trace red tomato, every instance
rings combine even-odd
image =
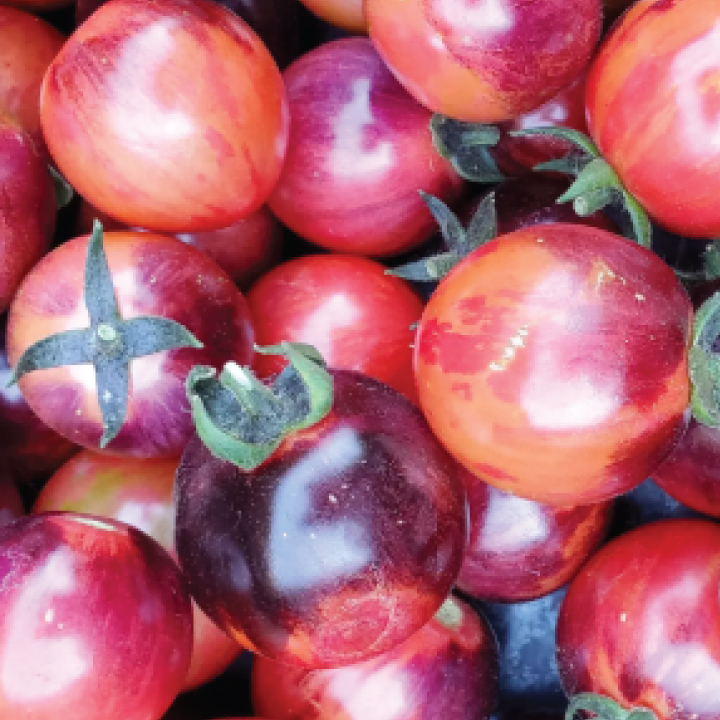
[[[627,188],[657,222],[676,233],[706,239],[720,234],[720,205],[717,201],[720,185],[720,106],[714,79],[720,71],[720,31],[717,24],[718,8],[715,0],[639,0],[621,18],[607,37],[591,67],[587,88],[587,110],[590,131],[600,150]]]
[[[688,348],[692,306],[674,273],[657,256],[620,236],[585,225],[545,224],[502,235],[468,256],[442,281],[424,310],[415,344],[415,372],[421,406],[438,437],[469,470],[491,484],[518,495],[553,504],[566,505],[593,503],[621,493],[642,482],[666,455],[684,426],[689,397]]]
[[[316,15],[331,24],[352,32],[365,32],[367,27],[363,10],[363,0],[302,0],[303,4]]]
[[[180,322],[204,344],[204,348],[179,348],[133,359],[130,368],[130,399],[126,419],[119,434],[107,447],[109,453],[140,456],[178,456],[194,431],[185,392],[185,380],[191,366],[198,364],[220,367],[230,359],[248,365],[253,355],[253,332],[246,300],[228,277],[208,256],[172,238],[142,232],[106,233],[104,243],[121,315],[126,319],[142,315],[159,315]],[[43,258],[26,277],[10,308],[7,331],[7,356],[13,366],[30,345],[57,332],[88,327],[88,316],[83,293],[83,274],[89,238],[81,237],[64,243]],[[28,373],[18,383],[30,407],[53,429],[79,445],[98,450],[103,428],[93,365],[70,365]]]
[[[47,68],[60,50],[65,40],[64,36],[48,23],[37,17],[21,10],[0,6],[0,112],[4,111],[15,117],[30,134],[37,144],[40,151],[46,155],[45,143],[40,126],[39,96],[42,80]]]
[[[281,176],[269,199],[270,208],[277,217],[300,236],[329,250],[373,256],[388,256],[416,247],[435,230],[435,222],[418,194],[419,188],[450,202],[458,198],[465,184],[448,163],[435,152],[429,127],[431,114],[414,100],[392,76],[367,38],[349,38],[327,43],[297,59],[284,73],[292,116],[290,140]]]
[[[86,450],[76,455],[55,472],[42,489],[33,506],[33,513],[53,511],[71,511],[119,520],[134,526],[151,536],[174,557],[174,510],[172,502],[172,490],[179,459],[144,459],[111,457]],[[238,654],[241,648],[223,632],[193,602],[193,653],[183,688],[187,690],[206,682],[223,671]]]
[[[3,115],[0,110],[0,313],[7,309],[23,277],[51,246],[56,223],[57,207],[53,183],[44,158],[29,135],[15,120]]]
[[[187,232],[225,228],[262,205],[278,178],[287,143],[289,115],[281,74],[267,49],[249,26],[224,7],[208,0],[110,0],[89,17],[70,38],[47,71],[41,93],[41,122],[50,152],[68,181],[91,203],[126,224],[166,232]]]
[[[373,260],[347,255],[310,255],[291,260],[276,267],[259,280],[247,295],[256,334],[256,341],[260,346],[277,344],[283,340],[313,344],[318,349],[329,366],[362,372],[391,386],[416,403],[417,397],[412,369],[412,344],[415,331],[410,327],[419,320],[424,303],[404,280],[384,274],[384,267]],[[266,378],[280,371],[286,363],[283,357],[256,353],[253,365],[259,377]]]
[[[720,583],[720,527],[705,520],[660,520],[627,533],[608,544],[595,554],[572,583],[560,611],[557,630],[558,666],[568,695],[583,692],[600,693],[618,702],[625,708],[642,707],[652,711],[658,720],[717,720],[720,716],[720,608],[718,604],[718,587]]]
[[[251,677],[253,705],[260,715],[277,720],[430,720],[445,718],[459,720],[485,720],[495,708],[497,692],[497,642],[487,622],[460,600],[451,598],[438,614],[399,646],[375,658],[341,668],[314,670],[276,662],[260,656],[254,660]]]
[[[370,38],[394,74],[416,99],[431,110],[459,120],[489,122],[511,119],[540,105],[570,83],[586,65],[600,37],[602,25],[602,6],[600,0],[573,1],[571,9],[564,0],[507,0],[500,2],[465,0],[365,0],[365,12]]]

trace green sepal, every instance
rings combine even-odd
[[[200,348],[203,344],[182,325],[169,318],[153,316],[140,316],[125,320],[121,315],[103,243],[102,223],[95,219],[87,250],[83,281],[84,302],[90,319],[89,327],[60,332],[41,339],[26,349],[12,370],[11,384],[31,371],[80,364],[92,364],[95,371],[98,404],[101,412],[103,430],[99,444],[102,450],[119,434],[126,417],[129,399],[130,379],[130,363],[132,359],[180,347]]]
[[[449,161],[459,175],[470,182],[485,184],[496,184],[506,178],[499,170],[488,149],[496,145],[501,137],[500,129],[492,125],[466,122],[452,119],[436,113],[429,122],[434,146],[440,156]]]
[[[461,260],[496,236],[497,228],[494,193],[490,192],[483,198],[465,229],[457,217],[447,205],[436,197],[421,192],[422,197],[438,224],[448,250],[437,255],[410,262],[394,268],[385,270],[385,274],[397,276],[407,280],[422,282],[437,282],[447,275]]]
[[[614,700],[605,696],[593,693],[580,693],[571,698],[565,714],[565,720],[576,720],[577,713],[582,712],[584,717],[587,713],[593,714],[598,720],[659,720],[654,712],[648,708],[642,707],[624,708]]]
[[[720,293],[715,293],[702,304],[695,315],[693,324],[691,344],[689,352],[689,375],[691,383],[691,397],[690,404],[693,417],[700,423],[713,428],[720,427],[720,357],[712,349],[720,334]]]
[[[510,135],[527,137],[535,135],[546,135],[570,142],[575,148],[563,159],[546,162],[535,166],[535,170],[553,170],[576,176],[576,180],[571,186],[556,202],[565,202],[572,201],[575,212],[581,216],[587,216],[614,202],[619,202],[629,218],[630,224],[624,233],[628,238],[649,249],[652,244],[652,226],[646,212],[634,197],[629,193],[620,180],[617,174],[602,156],[597,146],[589,137],[574,129],[561,127],[541,127],[512,131]]]
[[[219,375],[211,367],[199,366],[192,369],[187,378],[186,388],[196,429],[200,438],[213,455],[248,471],[256,468],[271,456],[285,438],[292,433],[317,424],[329,413],[332,406],[333,380],[317,350],[312,346],[282,342],[279,346],[256,347],[256,351],[265,354],[283,354],[290,362],[270,386],[265,385],[248,369],[228,362]]]

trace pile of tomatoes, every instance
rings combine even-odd
[[[598,717],[609,720],[720,720],[720,244],[720,93],[720,0],[575,0],[330,0],[46,0],[0,0],[0,369],[0,720],[154,720],[467,720]]]

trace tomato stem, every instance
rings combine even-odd
[[[629,709],[623,708],[619,703],[608,697],[593,693],[580,693],[571,699],[565,714],[565,720],[575,720],[579,712],[592,714],[600,720],[657,720],[657,716],[652,710],[642,707],[636,707]]]
[[[186,385],[193,418],[199,437],[214,456],[232,463],[244,470],[252,470],[264,462],[290,433],[316,424],[326,416],[332,406],[333,390],[332,376],[326,369],[322,358],[315,348],[304,344],[284,342],[277,346],[256,347],[256,351],[265,354],[281,354],[288,358],[289,364],[270,386],[265,385],[248,369],[231,362],[226,364],[218,377],[213,367],[197,366],[190,371]]]
[[[619,203],[629,218],[630,224],[625,232],[626,236],[647,248],[651,248],[652,240],[652,227],[648,217],[641,205],[626,189],[613,169],[602,156],[597,146],[585,135],[576,130],[562,127],[541,127],[513,131],[509,134],[516,136],[547,135],[571,142],[577,149],[572,151],[565,158],[538,164],[534,169],[540,171],[550,170],[575,175],[576,180],[556,202],[561,203],[572,201],[574,209],[578,215],[585,216],[614,203]]]
[[[720,293],[715,293],[703,303],[696,313],[693,325],[692,339],[689,355],[689,372],[691,383],[691,411],[697,421],[709,427],[720,427],[720,355],[713,349],[720,336]]]
[[[505,179],[489,152],[487,148],[496,146],[500,139],[500,131],[496,126],[455,120],[436,113],[430,120],[430,128],[435,149],[444,158],[449,161],[459,175],[470,182],[489,184],[498,183]]]
[[[488,193],[479,204],[467,227],[464,229],[458,218],[446,204],[436,197],[420,191],[421,196],[438,224],[448,250],[437,255],[410,262],[393,269],[386,270],[386,273],[418,282],[437,282],[450,272],[450,270],[469,254],[495,237],[497,233],[497,227],[494,192]]]

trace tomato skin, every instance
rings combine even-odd
[[[287,102],[280,72],[265,46],[249,26],[228,10],[208,0],[111,0],[90,16],[68,40],[45,74],[41,92],[41,121],[48,148],[61,171],[80,194],[103,211],[126,224],[164,232],[189,232],[226,227],[255,210],[264,202],[278,178],[287,142],[289,123]]]
[[[371,40],[396,77],[419,102],[432,110],[458,120],[492,122],[511,119],[540,105],[570,83],[588,62],[601,33],[602,19],[601,2],[594,0],[574,2],[570,13],[566,3],[553,0],[529,3],[511,0],[495,7],[489,2],[430,0],[365,0],[364,10]]]
[[[718,606],[718,587],[720,583],[720,527],[706,520],[675,519],[655,522],[624,534],[606,545],[593,556],[571,584],[560,612],[557,630],[558,664],[563,683],[569,695],[581,692],[603,693],[626,707],[641,706],[652,710],[659,720],[691,720],[699,717],[709,720],[720,718],[720,696],[717,691],[720,674],[720,610]]]
[[[462,464],[488,483],[518,495],[550,504],[568,505],[593,503],[617,495],[642,482],[669,451],[685,424],[689,397],[688,346],[692,308],[686,293],[670,269],[656,255],[612,233],[583,225],[549,224],[524,229],[501,236],[468,256],[442,281],[425,308],[416,336],[414,366],[421,407],[438,437]]]
[[[429,124],[432,114],[420,105],[397,83],[367,38],[346,38],[324,44],[295,61],[284,73],[292,116],[289,146],[280,178],[269,199],[270,210],[286,225],[308,241],[333,251],[380,257],[396,254],[417,246],[434,232],[436,224],[417,192],[421,189],[451,203],[459,197],[465,184],[447,161],[441,158],[433,147]]]
[[[331,720],[335,718],[346,720],[437,720],[442,717],[460,720],[485,720],[495,708],[497,693],[497,642],[487,622],[460,599],[452,598],[453,606],[459,617],[449,626],[435,617],[399,646],[375,658],[343,668],[316,670],[309,670],[275,662],[259,656],[253,662],[251,681],[253,706],[259,715],[275,720]]]
[[[0,109],[16,118],[29,133],[45,157],[47,152],[40,124],[39,100],[41,83],[47,68],[60,50],[66,38],[48,23],[28,12],[0,5]]]
[[[481,600],[516,602],[539,598],[560,588],[572,578],[605,537],[612,517],[612,501],[574,507],[556,507],[512,495],[484,483],[467,472],[464,478],[470,513],[470,534],[460,573],[456,582],[458,588]]]
[[[121,313],[126,318],[142,315],[160,315],[184,324],[204,345],[203,349],[182,348],[134,359],[130,371],[130,398],[126,420],[118,436],[107,446],[107,453],[140,457],[178,456],[194,431],[185,390],[185,379],[192,365],[206,364],[219,368],[230,359],[249,365],[253,352],[253,329],[245,299],[229,278],[214,262],[197,250],[169,237],[142,232],[105,233],[104,244]],[[7,349],[9,362],[14,365],[25,349],[42,338],[64,330],[87,327],[89,322],[83,294],[83,275],[89,238],[83,236],[66,242],[49,253],[29,272],[15,297],[8,316]],[[36,371],[23,376],[18,383],[28,404],[51,428],[77,444],[98,450],[102,427],[93,366],[87,364]]]
[[[0,312],[6,311],[20,283],[25,275],[50,247],[56,225],[57,207],[53,183],[45,161],[29,134],[13,119],[3,116],[0,111]]]
[[[652,479],[672,497],[684,505],[701,513],[715,517],[720,517],[720,431],[716,428],[705,426],[691,419],[685,432],[668,457],[652,474]]]
[[[174,558],[174,511],[172,496],[175,473],[179,462],[178,458],[144,459],[115,457],[84,450],[71,459],[55,472],[44,486],[35,501],[32,511],[36,513],[55,511],[76,512],[114,519],[130,524],[152,537]],[[191,659],[183,690],[192,689],[221,673],[239,653],[241,648],[216,626],[193,602],[193,647]]]
[[[417,404],[417,396],[412,368],[412,345],[415,331],[410,327],[419,320],[424,303],[406,281],[384,274],[385,267],[372,260],[355,256],[354,255],[309,255],[282,263],[266,274],[252,287],[247,297],[259,346],[272,345],[284,341],[312,343],[321,353],[329,366],[359,371],[391,386]],[[256,353],[253,366],[260,378],[267,378],[279,372],[285,364],[283,357]]]
[[[687,0],[683,2],[641,0],[634,4],[616,24],[606,38],[591,66],[587,86],[587,115],[591,134],[603,154],[628,189],[659,224],[676,233],[692,237],[709,238],[720,234],[720,209],[717,198],[720,187],[720,147],[717,128],[720,121],[720,106],[712,79],[720,70],[720,35],[716,27],[717,5],[713,0]]]

